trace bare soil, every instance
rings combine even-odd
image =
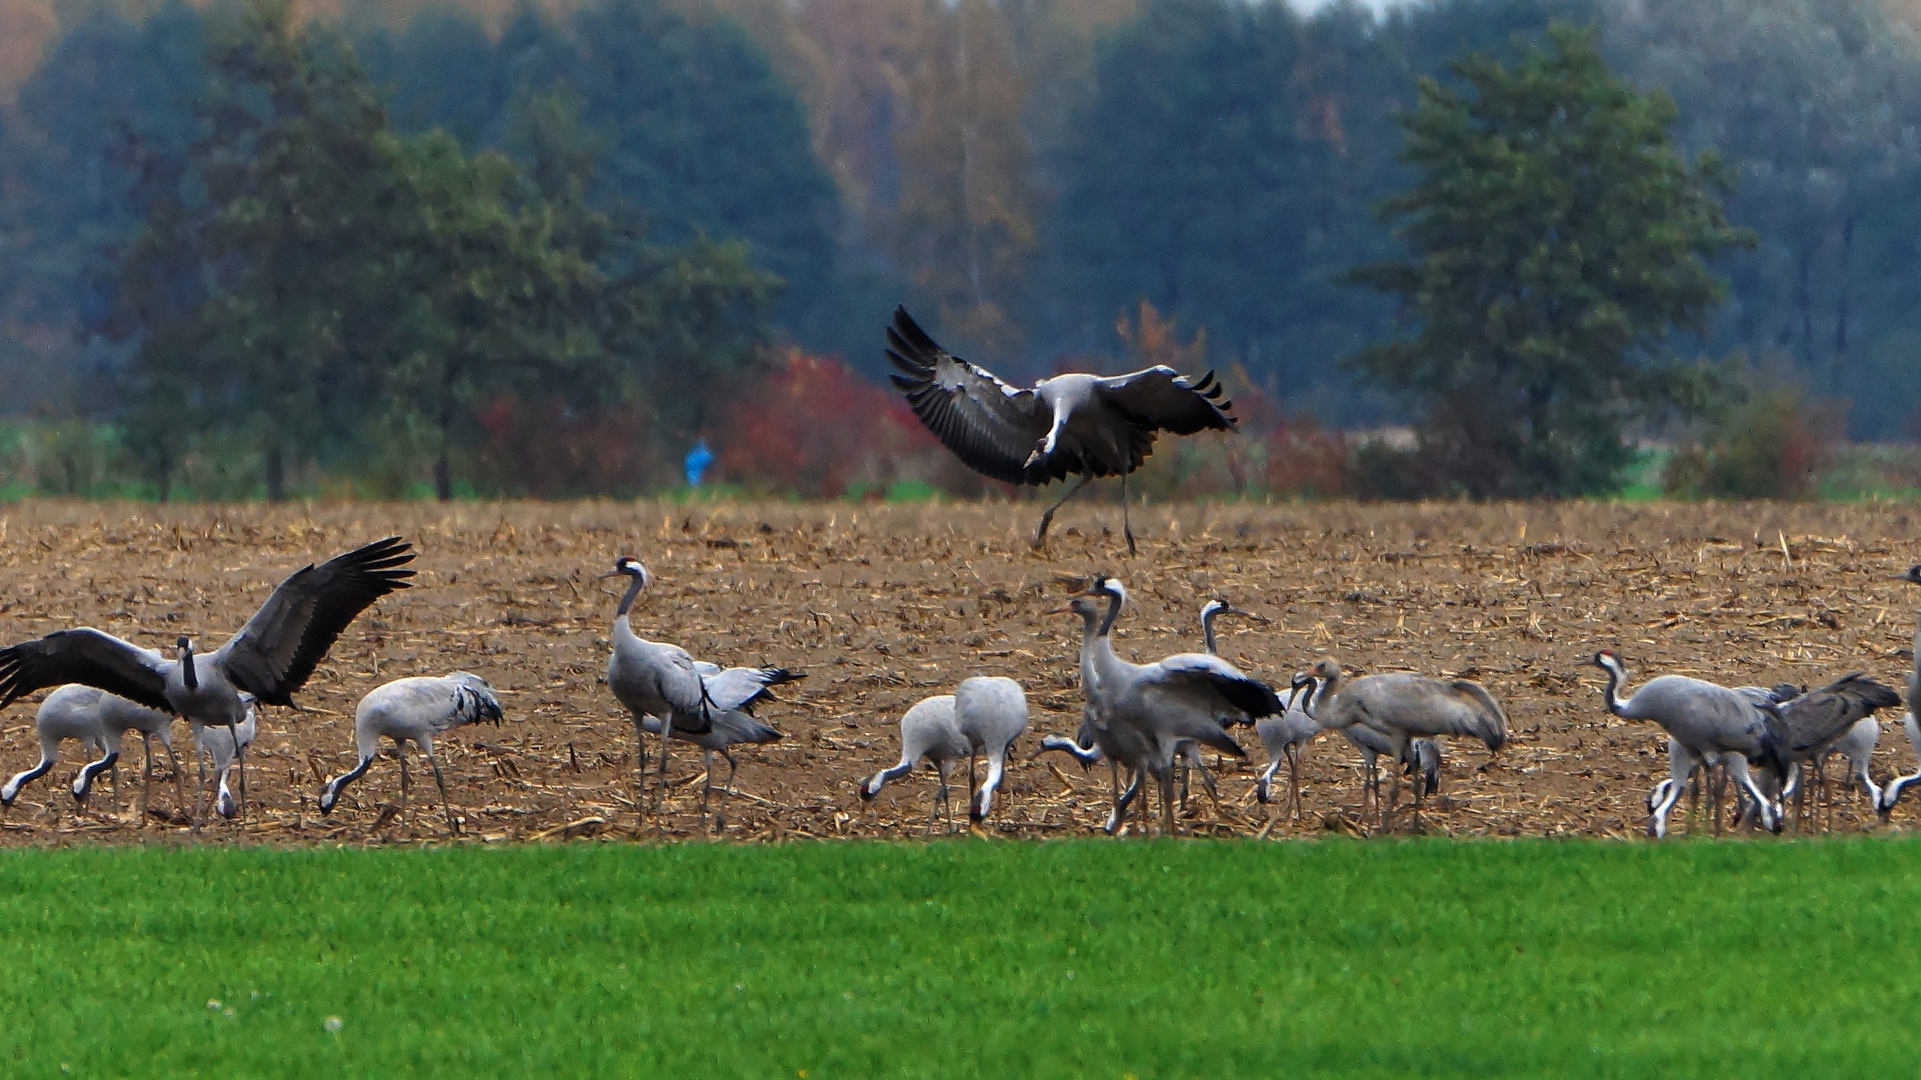
[[[471,669],[502,690],[506,724],[459,731],[443,745],[442,762],[467,839],[502,841],[628,835],[638,825],[633,727],[603,683],[618,582],[596,580],[624,552],[641,556],[657,578],[633,611],[636,631],[723,664],[777,664],[809,673],[759,712],[786,740],[740,751],[739,795],[721,800],[719,825],[698,819],[699,751],[677,745],[663,826],[648,818],[644,835],[754,839],[921,835],[934,786],[925,770],[863,805],[856,782],[898,758],[897,719],[910,704],[974,674],[1009,674],[1027,687],[1034,715],[987,830],[1015,837],[1077,836],[1096,829],[1108,810],[1108,776],[1035,751],[1042,733],[1072,734],[1079,720],[1076,618],[1054,613],[1070,592],[1060,577],[1115,572],[1134,596],[1116,647],[1140,660],[1198,648],[1197,607],[1216,594],[1271,617],[1271,624],[1222,621],[1224,654],[1277,685],[1322,654],[1362,671],[1409,670],[1479,679],[1505,704],[1515,739],[1497,756],[1463,741],[1448,746],[1442,799],[1430,805],[1426,828],[1458,835],[1636,835],[1645,824],[1644,795],[1666,766],[1662,733],[1606,714],[1587,655],[1614,646],[1636,677],[1683,672],[1730,684],[1817,683],[1860,669],[1902,688],[1920,593],[1895,579],[1921,553],[1921,512],[1911,505],[1238,505],[1135,508],[1140,557],[1126,557],[1113,504],[1068,505],[1044,554],[1026,543],[1040,504],[348,504],[218,508],[40,502],[7,507],[0,522],[0,640],[88,624],[160,650],[186,632],[209,650],[238,628],[287,572],[379,536],[399,532],[419,547],[417,587],[381,601],[344,634],[291,710],[265,709],[241,823],[209,825],[203,841],[297,843],[436,840],[446,835],[430,776],[418,762],[404,808],[396,765],[383,758],[329,818],[314,809],[321,782],[353,764],[352,711],[359,696],[392,677]],[[1307,751],[1303,816],[1273,820],[1251,793],[1264,753],[1247,731],[1248,761],[1222,767],[1220,809],[1197,797],[1183,826],[1197,834],[1293,836],[1365,831],[1357,753],[1332,736]],[[56,772],[29,787],[0,825],[0,844],[45,844],[189,836],[167,778],[155,782],[148,817],[133,814],[140,754],[129,746],[118,794],[105,787],[82,809],[63,790],[83,755],[68,743]],[[0,772],[27,769],[37,758],[32,705],[23,701],[0,715]],[[1896,717],[1887,717],[1876,777],[1914,769]],[[1869,827],[1874,816],[1858,796],[1842,796],[1831,819],[1836,831]]]

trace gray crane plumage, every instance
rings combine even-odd
[[[972,757],[976,752],[987,757],[987,774],[970,798],[969,819],[980,823],[991,813],[993,800],[1003,780],[1006,758],[1016,739],[1026,731],[1029,721],[1029,709],[1023,688],[1013,678],[976,676],[964,680],[955,690],[956,723],[970,745],[970,784]]]
[[[72,681],[93,686],[152,709],[165,711],[203,726],[237,726],[249,713],[241,694],[263,703],[288,706],[338,637],[358,614],[384,595],[408,587],[414,571],[402,568],[415,557],[410,545],[398,537],[389,537],[295,572],[281,583],[243,628],[213,653],[197,657],[188,636],[177,638],[178,659],[171,660],[91,627],[66,630],[0,650],[0,708],[35,690]]]
[[[614,570],[603,577],[627,576],[630,582],[617,608],[607,675],[608,688],[633,716],[639,752],[636,760],[645,769],[644,717],[653,716],[663,721],[655,799],[658,807],[664,800],[668,747],[673,737],[682,733],[696,735],[711,731],[716,710],[696,661],[680,646],[641,639],[630,627],[630,608],[651,576],[636,558],[624,556],[616,560]]]
[[[450,832],[459,833],[435,750],[435,739],[465,725],[484,722],[500,724],[505,716],[495,691],[483,677],[460,670],[446,676],[420,676],[397,679],[377,687],[362,698],[355,711],[355,736],[358,759],[353,769],[326,782],[317,805],[323,815],[331,813],[346,787],[363,778],[378,754],[381,738],[392,740],[398,757],[412,742],[427,760],[437,783]],[[405,757],[400,757],[402,774],[405,779]]]
[[[1112,377],[1072,373],[1041,380],[1032,388],[1017,387],[943,349],[900,307],[886,331],[887,355],[896,370],[892,377],[923,424],[967,466],[988,477],[1014,484],[1038,486],[1078,474],[1081,480],[1043,515],[1033,543],[1042,544],[1055,509],[1095,477],[1122,477],[1122,506],[1126,506],[1125,477],[1140,467],[1161,431],[1184,436],[1204,430],[1233,430],[1236,422],[1212,372],[1194,380],[1163,365]],[[1131,555],[1135,549],[1131,528],[1124,515],[1124,530]]]
[[[1103,577],[1093,583],[1088,595],[1106,595],[1111,606],[1092,644],[1093,700],[1100,721],[1111,731],[1129,729],[1146,744],[1145,763],[1162,788],[1162,827],[1165,834],[1173,833],[1173,761],[1178,743],[1189,739],[1240,759],[1246,753],[1222,727],[1224,717],[1250,724],[1262,717],[1283,712],[1285,707],[1271,687],[1244,674],[1222,658],[1202,653],[1177,654],[1148,665],[1132,664],[1114,655],[1110,633],[1126,602],[1125,590],[1117,578]]]
[[[930,832],[944,807],[950,832],[955,828],[950,798],[950,777],[954,765],[972,753],[972,741],[962,732],[957,718],[955,695],[936,695],[922,700],[907,710],[900,722],[902,749],[899,764],[882,770],[859,785],[859,795],[864,802],[874,800],[886,784],[907,775],[924,759],[929,761],[938,774],[939,784],[926,829]]]
[[[1482,685],[1466,679],[1444,679],[1404,672],[1382,673],[1352,679],[1332,657],[1320,660],[1308,671],[1320,684],[1309,704],[1310,714],[1326,728],[1342,730],[1358,747],[1386,755],[1394,767],[1389,806],[1379,809],[1383,826],[1398,799],[1402,768],[1411,766],[1419,774],[1414,785],[1416,824],[1429,779],[1438,782],[1438,742],[1430,770],[1411,745],[1418,737],[1476,737],[1491,753],[1500,750],[1508,740],[1507,720],[1501,707]]]
[[[69,788],[76,802],[84,802],[94,780],[102,773],[117,767],[125,732],[138,730],[146,741],[147,751],[139,810],[144,817],[147,791],[151,778],[151,740],[157,736],[168,752],[176,785],[176,808],[184,803],[179,765],[172,746],[171,715],[82,684],[64,684],[47,695],[37,708],[35,728],[42,754],[34,768],[13,776],[0,790],[0,806],[11,807],[24,785],[46,774],[56,763],[59,743],[70,738],[101,751],[101,757],[82,766]]]
[[[1741,691],[1685,676],[1667,675],[1648,681],[1629,698],[1619,696],[1627,677],[1619,658],[1610,650],[1600,650],[1589,660],[1608,676],[1603,698],[1610,712],[1622,718],[1655,722],[1702,763],[1721,763],[1755,802],[1763,826],[1778,833],[1783,825],[1780,801],[1763,791],[1750,772],[1750,764],[1762,765],[1775,775],[1777,788],[1786,781],[1792,756],[1790,735],[1777,706]],[[1664,793],[1651,812],[1650,833],[1658,838],[1667,835],[1666,816],[1678,798],[1683,782],[1657,785]],[[1675,778],[1675,768],[1671,763],[1669,782]]]

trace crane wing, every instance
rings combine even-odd
[[[155,651],[141,648],[91,627],[56,632],[0,651],[0,708],[35,690],[70,683],[89,685],[155,710],[176,713],[166,697],[165,659]]]
[[[1802,694],[1776,706],[1788,730],[1793,750],[1798,754],[1803,754],[1837,738],[1859,721],[1874,714],[1878,709],[1898,706],[1901,698],[1893,689],[1856,671],[1824,687]]]
[[[311,564],[287,577],[245,626],[215,654],[234,683],[267,704],[292,705],[291,694],[301,687],[349,623],[380,597],[409,586],[414,570],[401,568],[416,556],[409,543],[396,536],[373,542],[316,566]]]
[[[1228,412],[1233,402],[1222,399],[1223,389],[1211,370],[1195,381],[1167,366],[1156,366],[1124,375],[1101,378],[1095,381],[1104,400],[1150,430],[1164,430],[1177,435],[1189,435],[1205,429],[1232,430],[1238,421]]]
[[[704,662],[696,661],[697,668],[703,677],[710,699],[715,706],[723,710],[741,710],[751,715],[753,705],[772,698],[767,688],[802,679],[806,674],[782,668],[733,668],[722,670]]]
[[[1271,687],[1238,671],[1234,666],[1218,657],[1207,654],[1178,654],[1150,666],[1147,679],[1155,684],[1169,688],[1208,688],[1251,719],[1285,713],[1286,706]]]
[[[992,478],[1015,484],[1041,484],[1079,470],[1077,463],[1058,453],[1030,468],[1025,464],[1035,445],[1046,436],[1053,418],[1032,390],[1013,386],[987,371],[950,354],[938,344],[901,308],[897,308],[887,332],[887,356],[900,373],[890,376],[922,423],[970,468]]]

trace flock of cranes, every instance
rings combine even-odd
[[[1216,598],[1200,609],[1203,649],[1139,665],[1116,654],[1111,636],[1129,601],[1121,581],[1101,574],[1056,612],[1080,617],[1081,724],[1074,738],[1046,736],[1041,750],[1068,752],[1085,768],[1108,763],[1113,803],[1103,828],[1118,833],[1150,779],[1161,794],[1160,831],[1171,835],[1191,770],[1218,804],[1217,781],[1203,763],[1204,753],[1246,758],[1234,729],[1250,726],[1269,757],[1254,794],[1267,805],[1279,766],[1288,766],[1287,813],[1301,813],[1300,759],[1307,744],[1336,731],[1362,753],[1366,774],[1362,795],[1386,828],[1398,808],[1402,776],[1411,778],[1414,825],[1441,779],[1443,739],[1467,737],[1498,753],[1510,737],[1503,707],[1477,682],[1400,672],[1353,675],[1328,656],[1293,675],[1281,690],[1218,655],[1214,622],[1222,615],[1249,615]],[[116,769],[126,733],[139,732],[147,751],[139,804],[144,819],[156,738],[170,757],[178,814],[185,802],[171,731],[175,717],[186,719],[201,776],[191,824],[200,829],[211,765],[215,812],[232,819],[246,800],[246,752],[258,733],[260,705],[289,706],[342,631],[378,599],[411,586],[412,546],[392,536],[292,573],[232,638],[204,656],[182,635],[172,659],[91,628],[66,629],[0,650],[0,708],[45,689],[36,720],[41,759],[0,786],[0,813],[12,807],[26,785],[53,770],[61,742],[74,739],[98,754],[80,769],[69,790],[82,803],[99,775]],[[1042,544],[1055,509],[1096,477],[1127,477],[1149,454],[1158,435],[1234,430],[1231,404],[1211,372],[1196,380],[1161,365],[1114,377],[1066,373],[1020,388],[944,350],[901,308],[885,334],[895,381],[922,422],[966,464],[989,477],[1030,486],[1078,475],[1079,482],[1043,513],[1033,543]],[[1589,660],[1605,674],[1605,708],[1623,719],[1656,723],[1668,733],[1669,773],[1648,793],[1649,832],[1660,838],[1682,793],[1710,786],[1718,831],[1725,780],[1736,784],[1737,819],[1780,832],[1787,795],[1800,799],[1832,753],[1849,760],[1849,777],[1885,819],[1921,771],[1875,785],[1868,764],[1879,735],[1878,713],[1902,702],[1895,690],[1857,671],[1811,692],[1795,686],[1729,688],[1681,675],[1661,675],[1624,698],[1628,677],[1620,657],[1604,648]],[[715,753],[730,764],[724,792],[732,795],[737,747],[777,742],[783,734],[754,715],[776,688],[805,674],[779,667],[723,667],[635,633],[631,615],[651,576],[639,559],[623,555],[603,578],[627,578],[613,621],[606,684],[634,722],[637,769],[644,783],[649,736],[657,740],[653,814],[662,815],[670,748],[677,739],[702,749],[701,816],[711,807]],[[1031,723],[1026,693],[1012,678],[976,676],[912,706],[900,720],[901,761],[858,783],[865,801],[927,762],[939,778],[928,823],[955,826],[949,783],[962,756],[968,760],[969,819],[989,817],[1016,742]],[[411,743],[429,763],[450,832],[460,828],[435,750],[436,739],[464,725],[504,719],[498,696],[481,675],[456,673],[395,679],[366,694],[355,711],[356,765],[324,783],[316,805],[326,815],[370,769],[384,739],[396,746],[403,801],[410,782],[403,749]],[[1906,686],[1910,703],[1921,697],[1921,628],[1916,631],[1916,667]],[[1921,761],[1921,727],[1910,712],[1904,727]],[[1386,802],[1379,796],[1382,758],[1392,783]],[[1124,510],[1123,531],[1131,554],[1136,546]],[[1905,578],[1921,585],[1921,565]]]
[[[1245,758],[1236,729],[1250,726],[1269,756],[1254,793],[1266,805],[1279,767],[1288,766],[1287,813],[1301,813],[1300,754],[1318,736],[1336,731],[1361,752],[1368,774],[1361,794],[1387,828],[1398,809],[1402,776],[1412,778],[1414,825],[1440,780],[1443,740],[1466,737],[1497,753],[1509,740],[1509,721],[1500,703],[1478,682],[1401,672],[1352,675],[1330,656],[1315,661],[1278,689],[1219,655],[1213,625],[1221,615],[1253,615],[1212,599],[1201,609],[1202,650],[1137,664],[1115,653],[1112,637],[1130,599],[1118,577],[1100,574],[1055,612],[1080,619],[1079,677],[1084,703],[1076,737],[1047,736],[1040,750],[1070,752],[1085,769],[1105,760],[1112,771],[1112,807],[1102,828],[1119,833],[1149,782],[1160,788],[1159,831],[1176,832],[1177,771],[1197,767],[1211,797],[1219,798],[1203,755]],[[94,752],[68,787],[82,804],[100,775],[116,768],[127,734],[139,733],[148,750],[139,801],[144,818],[157,739],[170,758],[178,814],[186,802],[172,736],[174,718],[187,720],[201,777],[190,822],[200,828],[210,785],[215,812],[232,819],[245,801],[245,754],[259,731],[261,705],[289,705],[346,626],[378,599],[411,586],[413,549],[392,537],[292,573],[230,641],[202,655],[182,635],[172,659],[91,628],[67,629],[0,650],[0,707],[44,689],[36,720],[40,760],[0,786],[0,807],[11,808],[25,786],[54,770],[61,741],[76,740]],[[1612,649],[1590,657],[1604,675],[1603,704],[1618,718],[1657,724],[1668,734],[1668,773],[1648,794],[1649,832],[1660,838],[1681,795],[1709,786],[1717,830],[1722,819],[1720,778],[1735,784],[1736,821],[1779,832],[1787,796],[1802,797],[1831,754],[1848,759],[1848,777],[1886,818],[1921,770],[1877,786],[1867,766],[1879,734],[1878,712],[1901,705],[1900,693],[1857,671],[1811,691],[1793,685],[1726,687],[1683,675],[1660,675],[1628,694],[1628,671]],[[803,673],[777,667],[724,667],[696,659],[678,645],[642,639],[632,628],[635,604],[652,578],[639,559],[623,555],[606,576],[628,579],[615,611],[606,685],[633,720],[640,776],[648,771],[647,739],[657,739],[653,815],[661,816],[669,750],[675,739],[700,748],[704,756],[703,822],[714,790],[714,754],[730,764],[724,793],[732,794],[737,747],[777,742],[783,735],[753,713]],[[1014,746],[1030,727],[1028,696],[1013,678],[977,675],[912,706],[900,720],[900,762],[859,782],[858,795],[870,801],[925,762],[938,778],[926,827],[956,829],[950,785],[961,759],[968,761],[969,820],[980,823],[992,814]],[[403,802],[410,781],[404,749],[411,743],[432,772],[450,833],[461,826],[436,753],[436,740],[461,726],[504,719],[498,695],[482,676],[462,672],[395,679],[365,694],[354,714],[356,765],[325,782],[315,804],[324,815],[370,770],[385,740],[397,750]],[[1904,724],[1921,760],[1921,727],[1910,713]],[[1383,800],[1378,767],[1384,758],[1392,787]],[[1920,664],[1908,692],[1921,688]],[[1905,577],[1921,585],[1921,566]]]

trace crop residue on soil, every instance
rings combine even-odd
[[[404,675],[475,670],[502,691],[506,724],[459,731],[440,745],[447,782],[469,838],[512,840],[628,833],[636,823],[633,727],[602,683],[618,582],[596,580],[623,552],[641,556],[656,577],[632,613],[637,632],[723,664],[777,664],[809,672],[759,715],[788,735],[781,744],[741,750],[737,797],[721,799],[722,836],[747,839],[921,835],[933,790],[926,770],[862,804],[855,783],[898,758],[897,718],[913,702],[975,674],[1008,674],[1026,685],[1034,711],[988,829],[1011,836],[1066,836],[1094,830],[1108,811],[1108,774],[1035,752],[1042,733],[1072,734],[1079,721],[1078,621],[1060,614],[1063,575],[1115,572],[1133,597],[1115,647],[1138,661],[1198,648],[1197,607],[1217,594],[1274,620],[1223,622],[1222,652],[1276,686],[1322,654],[1362,671],[1411,670],[1479,679],[1504,703],[1515,738],[1498,756],[1459,740],[1448,747],[1442,794],[1426,825],[1455,834],[1633,834],[1645,820],[1644,795],[1666,767],[1662,732],[1607,715],[1587,655],[1611,645],[1627,659],[1633,679],[1680,672],[1730,684],[1817,683],[1859,669],[1902,687],[1920,592],[1895,579],[1921,552],[1916,509],[1898,505],[1159,506],[1135,511],[1142,553],[1126,559],[1114,506],[1069,504],[1044,555],[1026,544],[1039,505],[353,504],[225,508],[39,503],[8,507],[0,524],[0,638],[8,642],[87,624],[161,650],[185,632],[212,649],[238,628],[288,571],[380,536],[399,532],[419,547],[417,588],[383,600],[348,629],[291,710],[267,709],[251,762],[242,835],[279,843],[440,838],[446,832],[424,767],[401,809],[398,768],[384,757],[329,818],[314,809],[321,781],[353,764],[352,707],[375,684]],[[1248,761],[1225,767],[1218,810],[1197,793],[1184,827],[1201,834],[1300,835],[1362,827],[1358,753],[1336,736],[1307,749],[1302,819],[1273,821],[1251,792],[1264,752],[1247,730]],[[184,834],[162,762],[144,832],[130,821],[141,761],[136,739],[123,755],[118,796],[106,785],[80,810],[64,790],[83,754],[69,742],[54,773],[31,785],[0,824],[0,842],[37,844]],[[675,746],[665,832],[698,837],[699,751]],[[0,773],[26,769],[37,759],[31,702],[0,713]],[[1876,778],[1914,767],[1895,717],[1886,715]],[[1862,800],[1838,797],[1833,827],[1856,829],[1873,818]],[[217,818],[206,838],[234,836]]]

